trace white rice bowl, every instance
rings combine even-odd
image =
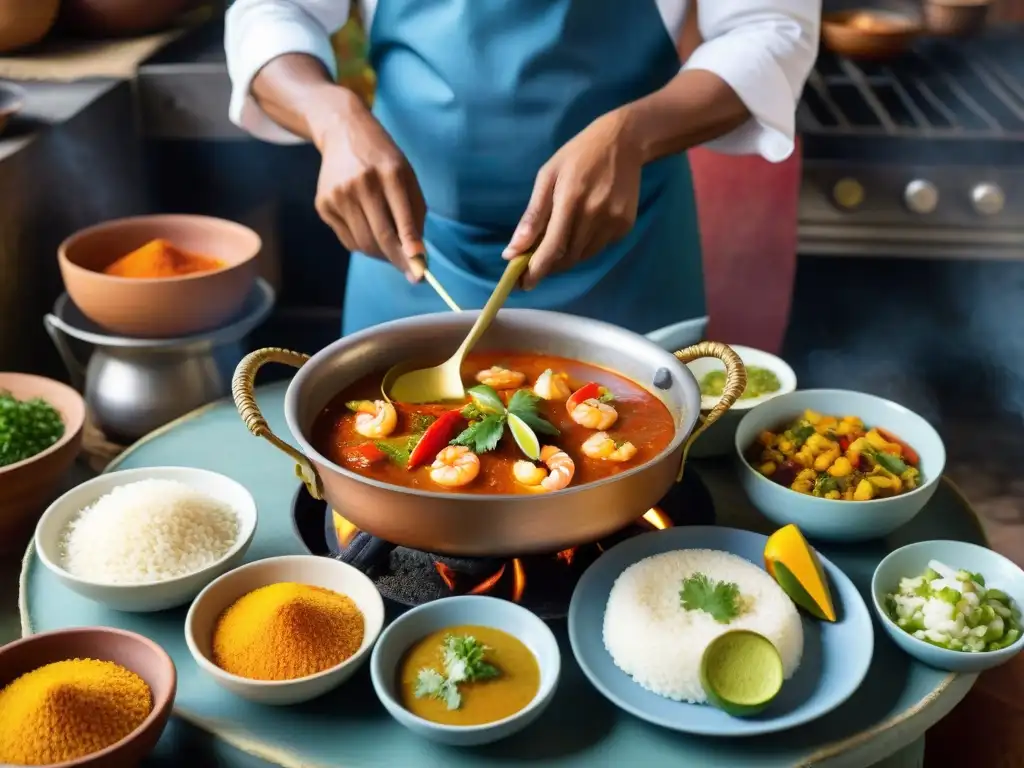
[[[668,552],[646,558],[630,566],[616,580],[611,590],[604,616],[603,637],[605,646],[617,667],[647,690],[673,700],[705,704],[706,696],[700,682],[700,662],[705,649],[713,639],[730,630],[743,629],[759,632],[773,643],[781,656],[785,678],[789,679],[799,667],[803,649],[803,631],[801,619],[794,604],[768,573],[745,559],[726,552],[706,549],[688,549]],[[731,582],[739,586],[743,607],[742,613],[727,624],[720,623],[703,610],[686,610],[681,606],[680,593],[683,581],[699,572],[715,582]]]

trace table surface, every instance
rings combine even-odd
[[[261,498],[261,506],[266,501],[275,508],[283,502],[284,495],[290,496],[290,487],[286,495],[279,493],[274,487],[274,481],[265,479],[262,475],[273,474],[273,470],[279,463],[285,470],[287,462],[262,443],[246,436],[237,420],[229,406],[221,406],[212,417],[193,421],[183,432],[195,438],[200,430],[206,437],[197,442],[205,444],[210,442],[210,433],[204,426],[215,422],[234,439],[236,426],[239,434],[248,442],[239,442],[237,451],[232,451],[233,456],[237,453],[246,454],[240,457],[242,464],[247,464],[244,481],[253,484],[254,492]],[[885,755],[895,752],[916,739],[925,728],[948,711],[963,695],[970,684],[970,678],[961,678],[948,687],[936,706],[930,706],[899,727],[887,729],[886,733],[871,740],[870,749],[854,749],[837,758],[828,760],[827,765],[865,765]],[[748,506],[732,479],[729,469],[714,465],[703,465],[700,470],[714,491],[720,514],[719,522],[728,525],[737,521],[730,517],[734,511],[743,518],[743,508]],[[158,441],[143,447],[140,453],[129,457],[128,465],[143,465],[155,463],[168,463],[171,458],[167,451],[173,452],[175,459],[182,454],[180,433],[177,439]],[[281,421],[280,416],[274,412],[280,408],[281,387],[270,387],[261,394],[261,401],[268,406],[268,415],[272,423]],[[230,461],[205,448],[188,457],[193,461],[225,464],[211,467],[238,474],[238,466],[233,469],[226,466]],[[174,741],[173,749],[184,749],[183,743],[190,745],[198,736],[178,727],[163,740],[162,747]],[[640,737],[652,742],[653,754],[670,754],[653,746],[655,742],[665,741],[659,728],[645,733]],[[84,613],[71,623],[103,623],[110,620],[101,616],[92,621]],[[764,755],[762,760],[773,765],[786,764],[785,758],[781,762]],[[919,765],[917,757],[911,754],[909,761],[902,761],[900,765]],[[618,727],[630,730],[636,727],[630,722],[624,723],[620,722]],[[43,626],[59,625],[60,621],[53,622],[52,614],[48,621],[44,621]],[[188,707],[196,707],[195,688]],[[232,759],[226,764],[234,765],[250,764]],[[690,748],[698,747],[698,751],[704,751],[707,745],[701,747],[691,743]],[[261,545],[257,542],[253,549],[266,548],[266,542]],[[843,732],[836,732],[835,737],[842,738]],[[970,537],[968,521],[965,535]],[[160,761],[160,752],[153,759]],[[743,520],[746,525],[756,521]],[[212,717],[212,711],[204,714]],[[254,556],[259,556],[259,552],[253,552]],[[224,438],[213,442],[221,443]],[[187,453],[193,453],[191,446]],[[782,748],[782,742],[775,747]],[[188,441],[190,446],[195,440]]]
[[[982,677],[965,702],[937,727],[929,731],[927,765],[941,768],[954,756],[979,759],[979,743],[985,754],[984,765],[998,768],[1024,765],[1021,735],[1024,731],[1024,707],[1016,694],[1024,684],[1024,658],[1019,657],[1015,663]],[[966,440],[953,441],[962,450],[950,456],[949,473],[962,487],[982,517],[993,547],[1020,563],[1024,554],[1024,528],[1020,525],[1024,508],[1024,483],[1017,478],[1018,461],[1024,452],[1014,436],[1006,431],[987,438],[987,459],[964,448],[971,443]],[[220,765],[265,766],[269,763],[245,756],[204,732],[179,721],[173,723],[148,765],[177,765],[181,749],[201,750]],[[0,645],[20,635],[17,611],[17,576],[20,566],[19,557],[0,562]],[[921,765],[920,744],[914,743],[886,762],[886,766]],[[54,496],[91,476],[93,472],[82,463],[70,471],[61,487],[54,489]],[[966,731],[982,736],[965,745],[961,735]]]

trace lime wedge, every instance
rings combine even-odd
[[[732,716],[747,717],[758,714],[779,694],[784,678],[781,657],[772,642],[762,635],[748,630],[733,630],[725,633],[713,640],[703,652],[700,668],[700,678],[709,702]]]
[[[529,459],[536,461],[540,459],[540,444],[537,436],[529,425],[518,416],[512,412],[508,412],[507,417],[509,428],[518,446]]]

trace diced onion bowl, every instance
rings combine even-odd
[[[1005,648],[990,651],[970,652],[947,649],[918,638],[898,625],[891,617],[887,608],[886,596],[897,591],[901,579],[920,577],[934,560],[954,570],[964,570],[984,576],[985,587],[998,589],[1008,595],[1018,609],[1024,609],[1024,571],[1007,558],[988,548],[967,542],[948,540],[931,540],[912,543],[893,551],[880,562],[873,575],[871,587],[874,608],[885,631],[898,647],[921,663],[938,669],[960,673],[976,673],[1005,664],[1024,649],[1024,637],[1020,637],[1013,643]]]

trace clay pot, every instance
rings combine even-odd
[[[20,400],[41,397],[49,403],[61,414],[65,427],[64,435],[51,447],[36,455],[17,463],[0,468],[0,556],[22,550],[46,507],[60,492],[62,479],[77,457],[81,448],[86,412],[84,400],[75,390],[60,382],[29,374],[0,372],[0,391],[5,390]]]
[[[165,30],[182,14],[198,5],[198,0],[64,0],[60,13],[60,26],[71,34],[88,37],[129,37]]]
[[[155,747],[170,717],[177,686],[177,675],[173,661],[163,649],[148,638],[120,629],[101,627],[85,627],[52,631],[28,636],[0,648],[0,689],[22,675],[45,665],[74,658],[86,658],[113,662],[141,677],[152,693],[153,708],[150,714],[136,729],[121,740],[103,750],[58,764],[64,768],[125,768],[138,765]]]
[[[54,25],[60,5],[60,0],[0,0],[0,54],[11,52],[40,42]]]
[[[67,292],[74,303],[87,318],[111,333],[128,337],[170,339],[184,337],[221,327],[238,313],[252,289],[257,275],[257,257],[262,244],[257,232],[231,221],[198,215],[164,214],[111,220],[79,231],[63,242],[58,249],[58,262]],[[222,260],[226,266],[212,271],[165,278],[126,278],[107,275],[102,271],[116,259],[157,238],[168,240],[178,248]]]

